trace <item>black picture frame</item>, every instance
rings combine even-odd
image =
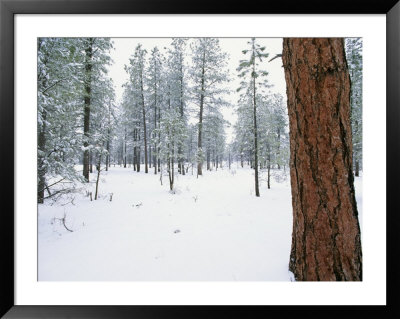
[[[399,66],[400,48],[400,3],[396,0],[365,1],[359,0],[352,1],[340,0],[319,1],[315,0],[299,1],[265,1],[260,3],[250,0],[240,3],[204,0],[197,2],[174,0],[165,1],[161,0],[81,0],[0,0],[0,39],[1,43],[0,56],[0,149],[3,153],[0,157],[1,194],[0,237],[1,246],[0,305],[0,314],[6,318],[170,318],[204,318],[213,317],[226,318],[235,315],[245,318],[294,316],[298,318],[315,316],[353,318],[370,315],[374,318],[389,318],[400,317],[398,304],[399,298],[399,276],[396,272],[396,258],[398,254],[399,233],[397,229],[399,224],[397,215],[399,211],[397,184],[399,177],[399,167],[400,107]],[[14,302],[14,176],[15,172],[14,159],[14,14],[45,14],[149,14],[231,14],[282,14],[386,14],[387,22],[386,34],[387,64],[386,146],[387,208],[387,306],[201,306],[16,306]]]

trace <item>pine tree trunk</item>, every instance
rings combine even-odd
[[[89,172],[92,173],[93,173],[93,158],[92,151],[89,151]]]
[[[159,146],[161,141],[161,110],[159,106],[158,109],[158,144]],[[158,172],[162,173],[161,172],[161,167],[160,150],[160,146],[159,147],[158,145],[157,151],[158,157]]]
[[[95,193],[95,200],[97,200],[98,196],[98,186],[100,177],[101,167],[101,160],[102,156],[100,154],[99,157],[96,167],[97,171],[97,174],[96,184]]]
[[[172,154],[171,163],[172,161],[171,166],[172,166],[171,175],[170,186],[171,190],[173,190],[174,180],[174,163],[175,165],[174,158],[175,157],[174,150],[174,143],[172,143]]]
[[[38,136],[38,181],[38,203],[43,203],[44,201],[44,191],[46,184],[46,169],[44,165],[45,154],[46,134],[45,136],[46,130],[46,122],[47,112],[44,110],[42,115],[43,123]]]
[[[85,136],[84,145],[84,149],[85,147],[83,158],[83,175],[87,182],[89,182],[89,150],[87,149],[89,145],[89,137],[90,119],[91,97],[91,77],[92,67],[93,47],[93,43],[94,39],[90,37],[88,46],[85,50],[85,63],[84,61],[85,69],[85,78],[84,89],[85,93],[84,98],[84,138]]]
[[[145,106],[144,93],[143,82],[143,78],[142,69],[140,75],[141,93],[142,111],[143,119],[143,123],[144,143],[144,155],[145,173],[148,173],[148,167],[147,140],[146,122],[145,111]]]
[[[270,158],[270,154],[268,154],[267,172],[267,188],[270,189],[270,171],[271,165]]]
[[[203,57],[203,61],[202,72],[201,83],[200,104],[199,120],[198,129],[198,151],[200,152],[201,156],[198,160],[197,175],[202,175],[202,164],[203,159],[202,158],[203,154],[202,149],[202,128],[203,116],[204,98],[204,94],[205,74],[205,52],[204,50]]]
[[[137,130],[135,127],[133,130],[133,146],[134,144],[133,151],[133,167],[134,171],[137,171],[137,161],[138,163],[137,154],[137,149],[136,145],[137,139]]]
[[[106,166],[105,168],[107,172],[110,165],[110,152],[111,126],[111,102],[108,106],[108,120],[107,135],[106,148],[107,152],[106,157]]]
[[[170,148],[170,144],[167,144],[168,153],[167,158],[168,156],[168,164],[167,166],[168,170],[169,182],[171,192],[173,190],[174,180],[174,146],[173,142],[171,147]]]
[[[106,148],[107,152],[106,159],[106,165],[105,169],[107,172],[110,165],[110,130],[108,127],[107,133],[107,137]]]
[[[136,169],[137,172],[140,172],[141,164],[141,151],[139,145],[136,149],[137,156]]]
[[[148,156],[149,154],[148,161],[148,165],[149,169],[151,168],[152,158],[152,153],[151,155],[152,149],[150,145],[149,146],[149,152]]]
[[[127,160],[127,136],[126,129],[125,127],[124,136],[124,145],[123,158],[124,168],[126,168]]]
[[[307,39],[286,38],[283,42],[283,62],[287,87],[290,134],[290,166],[293,212],[293,225],[291,255],[289,267],[298,281],[362,281],[362,258],[359,223],[353,181],[350,112],[350,80],[345,56],[343,39],[338,38],[326,39],[321,38]]]
[[[157,172],[157,158],[155,154],[153,156],[153,161],[154,173],[156,176]],[[156,151],[156,147],[154,147],[154,154]]]
[[[277,162],[277,167],[280,171],[280,128],[278,128],[277,131],[277,157],[278,163]]]
[[[46,134],[47,126],[46,122],[47,118],[47,111],[44,107],[42,114],[42,126],[38,128],[39,133],[38,136],[38,147],[37,168],[38,180],[37,199],[38,203],[44,203],[44,190],[46,186],[46,165],[45,167],[44,162],[46,155]],[[47,81],[48,83],[47,77],[43,77],[42,82],[42,87],[44,88],[48,87]],[[43,44],[43,40],[39,38],[38,41],[38,51]],[[48,61],[48,56],[47,54],[43,64],[47,65]]]
[[[154,152],[153,159],[154,172],[155,176],[157,173],[157,144],[155,141],[154,146],[153,154]],[[157,104],[157,99],[155,99],[154,117],[154,129],[158,128],[157,127],[157,109],[156,102]],[[154,133],[154,139],[156,139],[156,133]],[[158,93],[154,94],[157,95],[157,94]]]
[[[254,135],[254,158],[255,180],[255,194],[258,198],[260,195],[259,189],[258,162],[258,136],[257,119],[257,115],[256,94],[256,83],[255,76],[253,76],[253,113]],[[253,65],[253,74],[255,74],[255,60],[254,58]]]
[[[184,119],[184,113],[183,92],[183,78],[182,59],[181,57],[180,70],[180,105],[179,109],[180,113],[180,119],[183,123]],[[180,139],[178,143],[178,172],[183,175],[185,175],[184,165],[183,146],[183,141]]]

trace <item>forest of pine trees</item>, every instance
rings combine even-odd
[[[149,53],[139,43],[132,53],[129,64],[124,66],[130,80],[125,83],[122,101],[117,105],[112,82],[107,73],[107,68],[110,64],[111,40],[102,38],[41,38],[38,43],[38,201],[54,196],[47,181],[58,176],[60,181],[81,182],[83,176],[87,183],[94,168],[100,167],[107,171],[111,165],[122,165],[137,171],[151,172],[168,176],[171,191],[174,185],[174,174],[194,173],[201,176],[204,170],[218,169],[226,162],[239,161],[241,166],[250,165],[255,171],[256,196],[259,196],[258,183],[258,170],[268,171],[268,187],[270,186],[270,168],[286,169],[289,155],[287,120],[283,96],[268,91],[267,71],[263,71],[267,62],[268,53],[254,39],[249,43],[250,47],[242,52],[248,54],[248,60],[242,60],[237,72],[227,69],[227,54],[221,51],[218,39],[204,38],[192,40],[181,38],[172,39],[170,47],[164,54],[156,46]],[[227,146],[226,127],[230,125],[220,112],[223,107],[234,107],[239,119],[234,128],[236,137]],[[229,93],[229,77],[241,76],[240,98],[237,105],[230,105],[225,96]],[[80,164],[84,167],[81,173],[74,168]],[[72,188],[66,188],[60,192],[68,192]]]
[[[149,176],[169,185],[169,190],[174,193],[179,175],[193,175],[199,179],[215,170],[248,167],[254,172],[254,196],[268,196],[268,189],[273,188],[273,173],[291,174],[294,220],[290,268],[297,280],[361,280],[361,247],[353,183],[353,174],[358,177],[362,168],[362,39],[315,40],[300,42],[295,39],[284,39],[282,56],[287,86],[287,97],[270,89],[274,86],[267,71],[270,64],[279,62],[267,58],[274,53],[253,38],[247,43],[247,47],[236,48],[243,56],[236,69],[228,69],[229,52],[223,52],[218,38],[173,38],[168,47],[155,46],[149,50],[139,43],[132,49],[131,56],[125,67],[127,78],[121,99],[116,98],[113,80],[109,75],[113,42],[111,38],[38,38],[38,113],[37,200],[39,204],[76,191],[81,184],[95,183],[93,199],[97,201],[101,188],[102,172],[111,170],[116,166]],[[335,101],[327,101],[325,95],[318,95],[325,81],[339,81],[341,86],[331,92],[344,91]],[[337,244],[332,238],[348,239],[342,232],[349,230],[338,222],[333,226],[329,223],[343,212],[351,226],[351,243]],[[318,57],[302,52],[307,45],[311,53],[333,47],[332,60],[319,62]],[[304,258],[306,239],[319,252],[314,256]],[[231,124],[223,115],[223,110],[228,108],[234,111],[237,121]],[[311,105],[321,105],[333,113],[333,121],[329,112],[319,113]],[[321,165],[321,156],[330,154],[329,161]],[[227,136],[227,128],[233,125],[233,137]],[[325,212],[322,219],[313,215],[317,211]],[[321,238],[308,230],[318,228]],[[340,250],[346,245],[351,247],[351,253]],[[239,87],[232,87],[233,78],[238,79]],[[318,264],[319,270],[312,271],[311,264]],[[308,63],[308,69],[293,70]],[[261,179],[266,181],[266,187],[260,188]],[[238,95],[238,100],[233,102],[229,97]],[[339,141],[329,136],[338,133]],[[296,220],[303,220],[305,224],[299,224]],[[338,102],[342,109],[335,108]],[[343,154],[335,153],[339,148]]]

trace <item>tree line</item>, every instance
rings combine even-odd
[[[283,97],[260,91],[252,98],[254,91],[251,87],[253,80],[241,83],[243,92],[236,106],[231,106],[225,97],[231,93],[228,84],[234,74],[227,67],[228,53],[222,52],[218,38],[187,39],[183,38],[172,39],[170,47],[162,53],[156,46],[149,52],[138,43],[125,69],[130,78],[124,85],[124,91],[121,103],[116,102],[112,79],[108,75],[107,69],[112,63],[109,52],[114,48],[110,38],[39,38],[38,43],[38,202],[43,203],[43,199],[71,191],[74,187],[58,190],[59,183],[89,182],[89,175],[97,167],[96,194],[101,169],[108,170],[111,164],[129,166],[139,173],[143,169],[146,174],[152,169],[154,174],[167,175],[171,191],[173,190],[176,173],[184,175],[190,172],[199,176],[203,175],[203,170],[219,169],[226,162],[230,169],[231,161],[240,160],[242,168],[246,160],[253,169],[263,169],[275,165],[279,168],[288,161],[287,133]],[[226,127],[230,125],[223,117],[221,110],[225,106],[235,107],[240,120],[235,127],[236,137],[228,146],[226,142]],[[249,117],[252,101],[258,101],[259,109],[253,117]],[[255,130],[253,120],[259,119],[259,128]],[[261,143],[256,147],[253,141],[257,135]],[[243,60],[238,70],[243,78]],[[82,171],[76,169],[77,164],[82,164]]]
[[[156,46],[149,52],[139,43],[125,68],[130,80],[125,84],[122,102],[117,105],[112,81],[106,72],[111,63],[110,52],[114,46],[110,38],[39,38],[38,43],[38,202],[42,203],[44,198],[53,196],[50,185],[45,181],[57,176],[63,181],[89,181],[89,173],[102,164],[107,171],[112,163],[125,166],[132,165],[134,170],[139,172],[144,164],[144,171],[168,175],[170,190],[174,187],[175,165],[177,174],[194,173],[198,176],[203,174],[203,165],[208,170],[217,169],[226,162],[230,169],[231,161],[239,161],[242,168],[246,162],[255,172],[255,194],[259,197],[259,170],[267,171],[267,186],[270,187],[271,168],[286,169],[289,162],[289,141],[286,102],[280,94],[273,94],[268,90],[271,86],[266,69],[269,55],[265,46],[260,46],[254,38],[248,42],[248,47],[242,50],[244,59],[240,61],[236,74],[227,68],[228,53],[222,52],[218,38],[187,39],[183,38],[172,39],[170,47],[163,53]],[[354,170],[357,177],[362,166],[362,46],[361,38],[346,39],[346,56],[352,83],[351,98],[351,118]],[[232,142],[227,145],[225,128],[230,125],[222,116],[221,108],[229,105],[225,97],[230,93],[228,84],[232,76],[238,76],[241,80],[239,89],[240,97],[234,106],[238,119],[234,127],[235,136]],[[83,166],[81,177],[74,166],[79,163]]]

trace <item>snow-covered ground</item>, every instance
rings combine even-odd
[[[292,225],[292,210],[289,178],[278,183],[273,179],[269,191],[264,180],[261,184],[261,198],[254,197],[254,172],[248,168],[238,168],[235,163],[230,171],[226,168],[211,172],[207,171],[197,179],[195,175],[177,176],[175,193],[169,192],[168,177],[164,175],[162,187],[158,176],[154,176],[152,168],[148,174],[134,172],[131,168],[113,167],[107,172],[103,172],[99,186],[100,199],[91,201],[85,194],[76,194],[73,201],[60,201],[51,205],[51,201],[38,207],[38,280],[75,281],[162,281],[197,280],[228,281],[289,281],[292,277],[288,270]],[[362,205],[361,178],[356,178],[357,201],[361,216]],[[72,232],[66,229],[61,220],[65,215],[65,224]],[[95,181],[95,172],[90,179]],[[110,192],[114,196],[110,202]]]

